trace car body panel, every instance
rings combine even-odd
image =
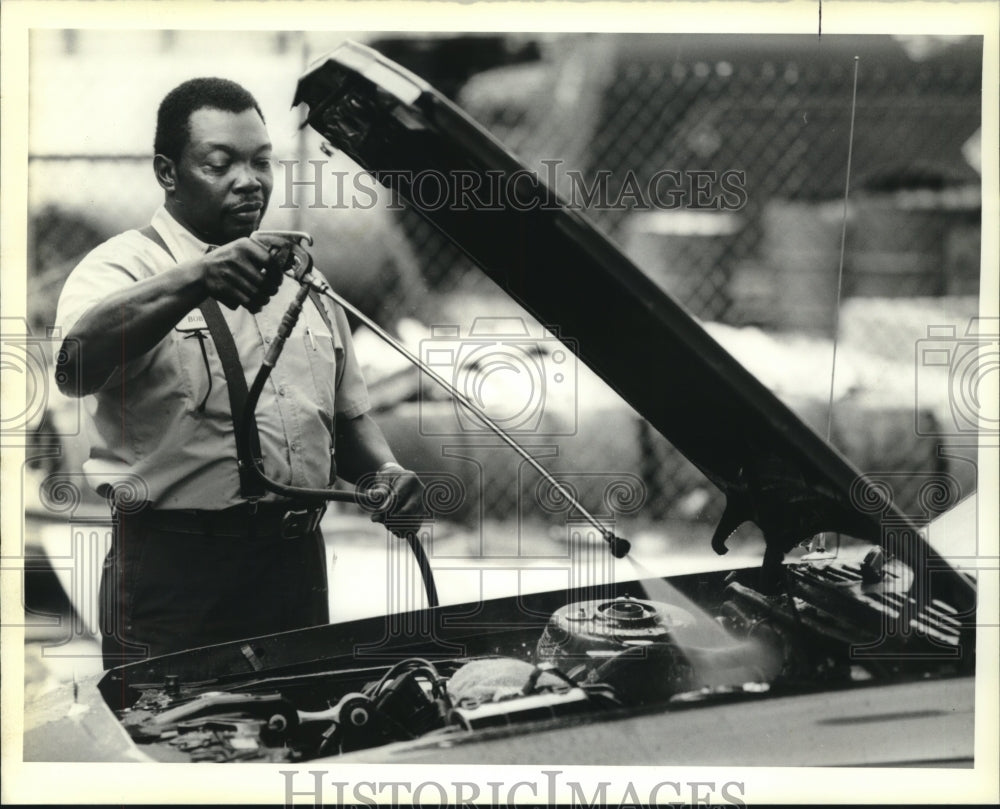
[[[608,716],[589,721],[524,725],[499,731],[482,731],[462,737],[401,743],[342,755],[327,761],[414,764],[533,764],[544,760],[567,765],[646,766],[652,765],[966,767],[974,764],[974,678],[961,678],[865,686],[817,694],[756,698],[742,702],[696,705],[684,710],[660,710]],[[75,703],[68,690],[46,695],[34,707],[24,734],[24,761],[155,761],[133,743],[99,692],[97,676],[81,681]]]
[[[342,763],[379,761],[403,764],[526,764],[553,759],[554,750],[561,765],[637,766],[676,765],[709,766],[871,766],[972,767],[974,758],[974,678],[963,678],[854,688],[817,694],[752,699],[748,701],[692,706],[689,710],[658,711],[556,727],[538,725],[466,736],[399,744],[337,757]]]
[[[149,757],[140,751],[98,690],[98,683],[103,675],[91,675],[67,687],[47,692],[26,705],[23,741],[23,760],[27,762],[65,761],[82,762],[107,762],[150,761]]]

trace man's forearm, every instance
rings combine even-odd
[[[81,396],[99,390],[117,368],[147,352],[163,339],[185,314],[205,300],[207,292],[202,273],[196,262],[187,262],[115,293],[92,308],[80,319],[66,336],[63,347],[67,361],[61,369],[67,373],[60,376],[60,391],[71,396]]]
[[[392,451],[376,422],[369,415],[365,414],[354,419],[338,419],[336,441],[337,475],[350,482],[356,481],[364,475],[373,473],[386,463],[396,461]]]

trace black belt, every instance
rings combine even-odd
[[[146,508],[124,516],[127,521],[134,521],[166,531],[228,537],[297,539],[311,534],[317,529],[327,507],[295,508],[293,504],[260,503],[255,504],[242,504],[218,511],[206,510],[165,510]]]

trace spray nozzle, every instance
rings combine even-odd
[[[299,231],[255,231],[250,238],[267,249],[271,257],[265,271],[269,278],[287,274],[301,283],[309,273],[313,265],[312,256],[306,248],[314,243],[310,234]]]
[[[620,559],[625,557],[629,552],[631,548],[631,544],[628,540],[618,537],[613,534],[609,534],[605,538],[609,545],[610,551],[614,557]]]

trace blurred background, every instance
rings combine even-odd
[[[266,228],[306,229],[315,237],[314,257],[335,288],[419,354],[440,343],[433,326],[458,327],[457,335],[503,349],[525,328],[535,347],[510,374],[483,375],[482,356],[462,351],[447,373],[463,391],[475,388],[489,413],[518,432],[594,511],[651,551],[705,546],[722,508],[720,492],[585,367],[573,367],[564,377],[572,383],[539,399],[538,387],[564,355],[549,332],[504,297],[439,232],[380,191],[376,205],[351,204],[352,176],[360,170],[344,156],[323,157],[317,134],[300,128],[301,111],[289,109],[297,78],[311,62],[347,38],[363,42],[408,68],[454,101],[543,177],[552,176],[544,161],[556,161],[555,186],[566,199],[603,177],[610,205],[598,197],[580,207],[646,272],[704,322],[710,333],[823,436],[833,378],[832,442],[863,471],[888,475],[898,504],[922,522],[975,490],[975,440],[968,424],[956,426],[953,372],[978,342],[962,339],[978,309],[981,217],[980,144],[982,38],[974,37],[477,34],[417,34],[262,32],[35,30],[30,42],[28,315],[33,335],[44,335],[53,322],[57,297],[68,272],[96,244],[125,229],[144,226],[163,197],[150,171],[156,107],[165,93],[188,77],[217,74],[243,83],[261,102],[279,161]],[[463,428],[451,402],[363,327],[354,333],[379,420],[404,463],[439,481],[450,499],[432,530],[437,558],[542,557],[572,541],[572,520],[516,459],[476,429]],[[104,529],[66,534],[65,520],[100,519],[100,505],[85,492],[69,507],[46,492],[46,481],[79,468],[76,405],[50,392],[24,487],[29,524],[58,526],[59,558],[71,558],[82,535],[106,540]],[[661,171],[734,173],[743,192],[734,206],[699,205],[689,192],[676,207],[638,205],[625,192],[633,177],[642,188]],[[839,307],[838,284],[855,55],[859,56],[851,181]],[[367,541],[382,549],[383,538],[341,512],[326,533],[358,532],[333,552],[342,556]],[[923,364],[919,348],[928,342],[951,353],[945,364]],[[945,497],[922,496],[928,481],[944,482]],[[51,578],[43,570],[28,585],[39,595]],[[839,319],[836,375],[831,375],[832,340]],[[322,207],[316,195],[315,170],[323,174]]]

